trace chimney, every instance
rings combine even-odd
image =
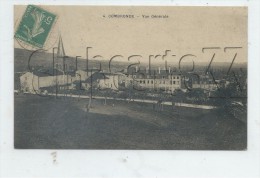
[[[160,66],[158,69],[158,73],[160,74]]]
[[[170,74],[171,71],[170,66],[168,71]]]
[[[138,72],[138,66],[136,66],[136,72]]]
[[[76,72],[78,68],[77,63],[77,56],[76,59],[76,70],[75,68]]]
[[[149,67],[146,67],[146,73],[150,72],[149,71]]]

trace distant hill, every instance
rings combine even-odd
[[[19,72],[23,72],[28,71],[28,65],[29,59],[33,51],[18,48],[14,48],[14,70],[16,73]],[[30,66],[32,66],[32,68],[42,68],[40,67],[48,68],[52,68],[53,62],[53,54],[51,53],[42,52],[38,52],[33,54],[32,58],[31,56]],[[102,70],[104,70],[108,71],[109,69],[109,60],[89,60],[89,69],[94,68],[99,68],[101,62],[101,66]],[[132,63],[128,62],[112,62],[111,65],[111,69],[112,71],[116,71],[121,70],[125,68],[130,64]],[[75,57],[68,57],[65,62],[70,69],[75,69],[76,67],[76,62]],[[81,58],[79,59],[78,60],[78,69],[86,69],[86,60]],[[55,58],[55,62],[59,64],[60,67],[62,67],[62,58]]]
[[[28,64],[29,58],[33,51],[18,48],[14,48],[14,71],[17,72],[23,72],[28,71]],[[40,52],[36,52],[33,56],[30,63],[33,68],[42,68],[40,67],[48,68],[52,68],[53,53]],[[94,68],[99,68],[101,63],[102,70],[104,70],[108,71],[109,69],[109,59],[107,60],[89,60],[89,69]],[[130,64],[135,63],[135,61],[126,61],[122,62],[116,61],[111,63],[111,70],[114,71],[119,71],[124,69],[128,67]],[[75,63],[75,57],[70,57],[66,59],[66,63],[69,69],[75,69],[76,64]],[[216,69],[219,68],[228,68],[230,65],[230,63],[224,62],[213,62],[215,63],[211,66]],[[81,58],[78,61],[78,69],[86,69],[86,60]],[[198,62],[194,64],[196,69],[208,67],[208,63],[204,62]],[[238,68],[247,68],[247,63],[234,63],[233,67]],[[155,63],[152,64],[152,69],[158,68],[160,65],[161,69],[164,67],[164,63],[161,64]],[[60,68],[62,68],[62,59],[60,58],[54,60],[58,63]],[[141,67],[145,68],[149,65],[146,63],[141,63]],[[182,66],[190,66],[193,64],[187,63],[182,63]],[[171,65],[171,66],[175,66],[177,69],[179,64]]]

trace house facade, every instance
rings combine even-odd
[[[75,76],[70,74],[66,74],[60,71],[56,70],[55,73],[56,75],[53,76],[48,73],[41,71],[37,71],[27,72],[20,76],[20,78],[21,90],[25,92],[34,93],[38,92],[43,88],[55,86],[63,86],[71,84],[76,80]]]
[[[130,69],[125,74],[126,78],[125,76],[124,82],[126,87],[132,86],[136,89],[145,90],[145,89],[150,90],[156,90],[156,91],[160,90],[171,93],[175,90],[177,89],[181,89],[182,87],[182,77],[180,73],[171,71],[169,70],[159,70],[161,69],[155,70],[150,70],[152,71],[146,70],[136,70],[134,71]]]
[[[200,77],[192,80],[192,88],[197,89],[203,89],[208,91],[212,91],[217,89],[217,86],[215,82],[219,82],[217,80],[214,82],[212,78],[210,76],[206,75],[200,75]]]
[[[101,89],[106,89],[119,90],[119,74],[109,73],[101,73],[105,76],[102,78],[98,79],[98,87]]]

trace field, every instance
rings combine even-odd
[[[14,129],[15,139],[15,148],[26,149],[139,149],[152,150],[156,149],[191,150],[242,150],[246,149],[247,141],[247,128],[246,124],[218,110],[209,110],[195,109],[180,107],[164,106],[163,111],[158,111],[154,110],[152,104],[122,101],[107,100],[106,106],[103,99],[93,99],[91,106],[88,112],[85,106],[89,103],[88,99],[64,98],[57,98],[42,97],[35,95],[15,94],[15,125]]]

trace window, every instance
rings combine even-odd
[[[177,78],[178,79],[179,79],[178,75]]]
[[[151,84],[153,84],[153,81],[151,81]]]
[[[175,84],[175,81],[173,81],[173,84]]]
[[[149,80],[147,82],[149,85]]]

